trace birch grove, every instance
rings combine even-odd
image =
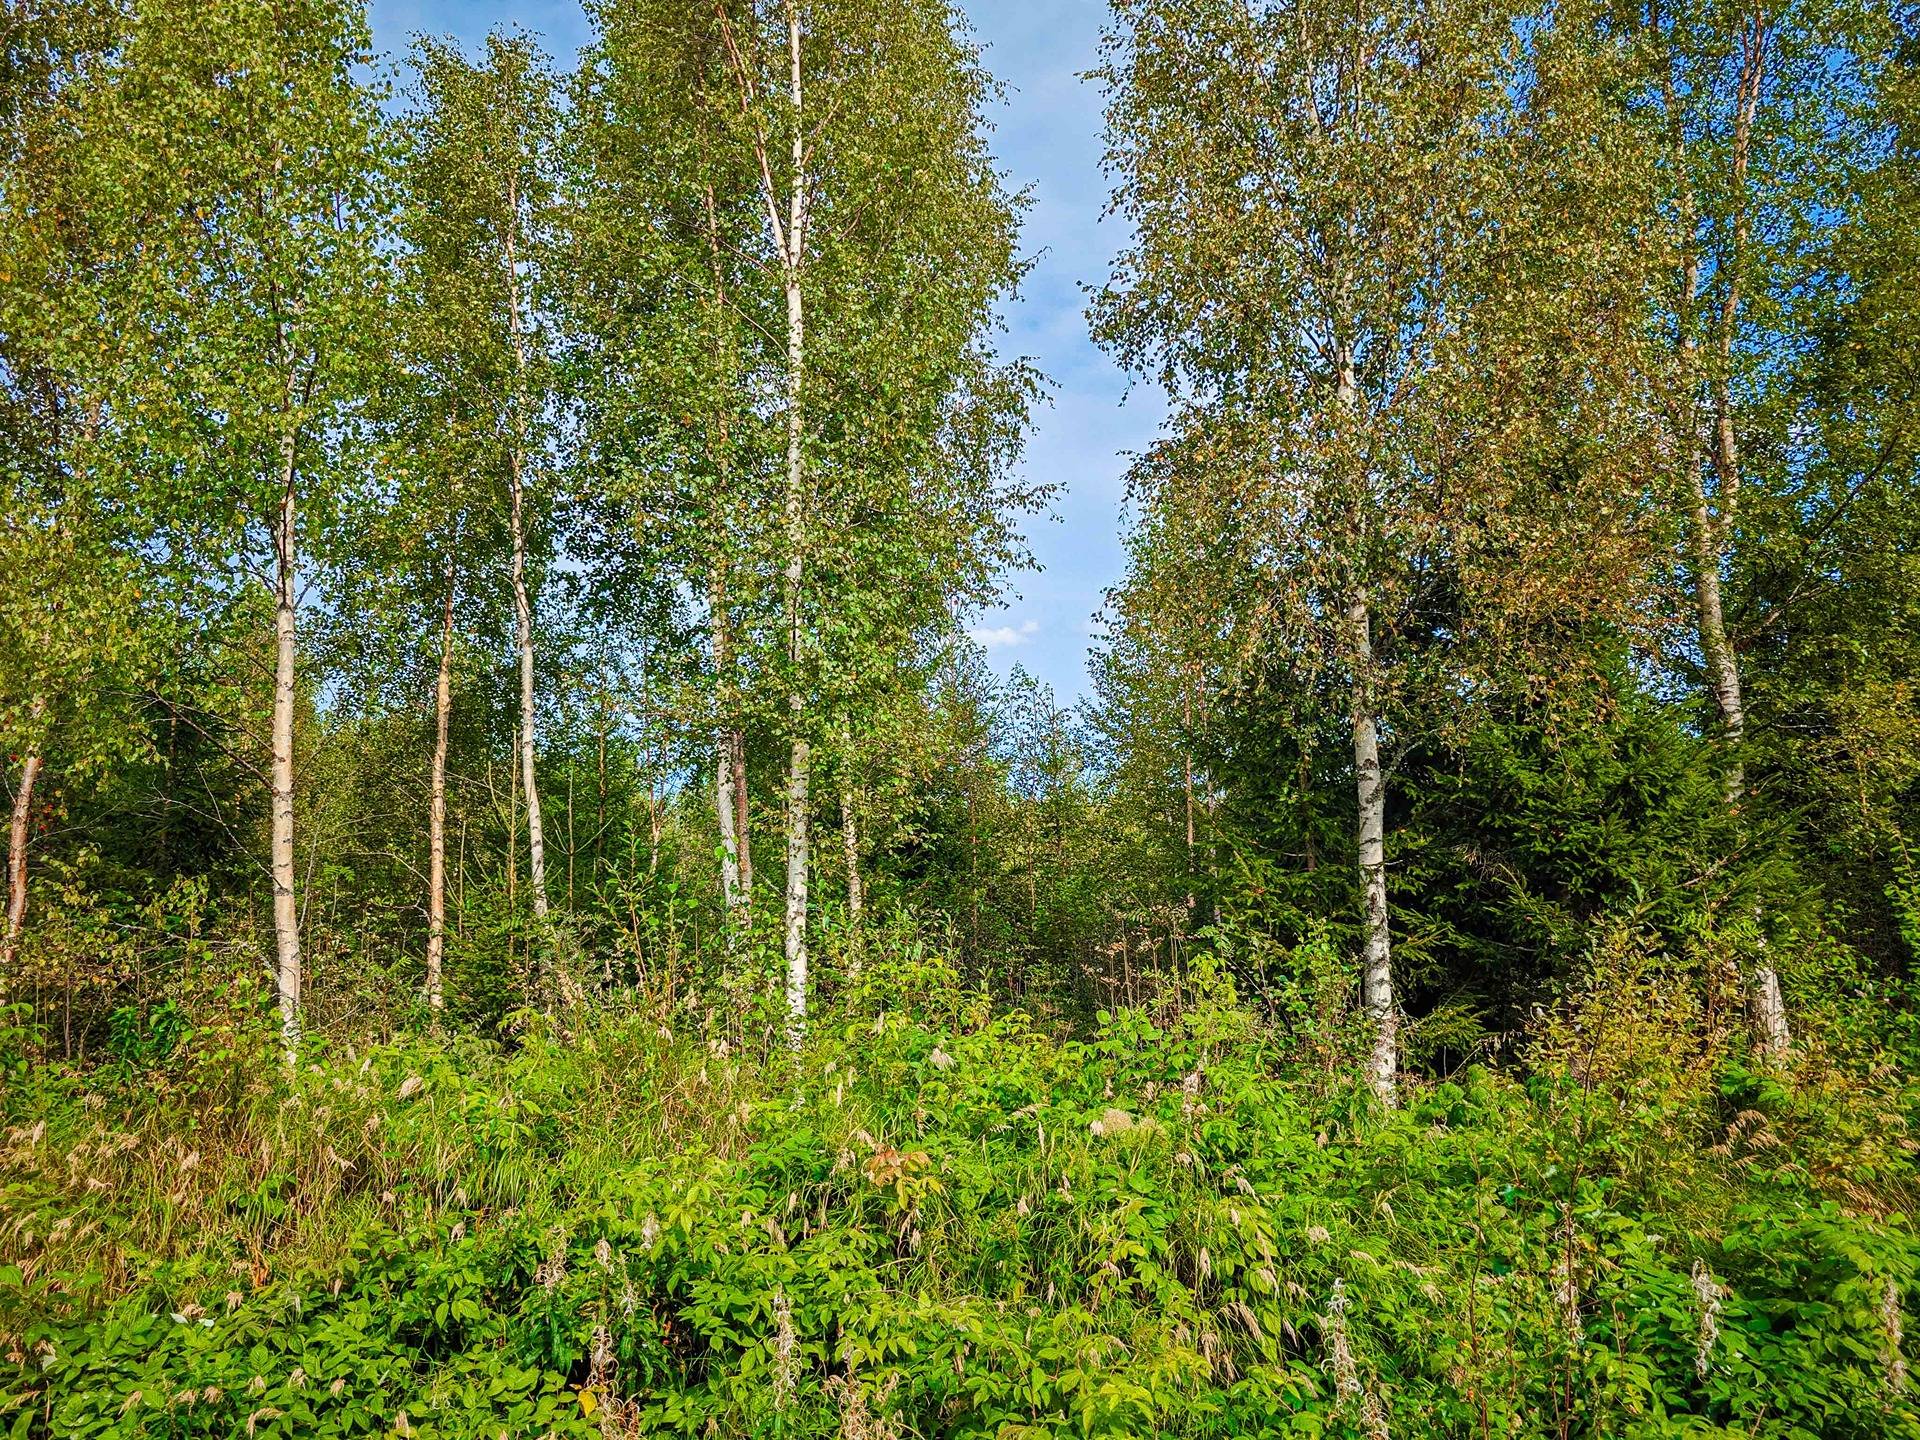
[[[8,18],[0,118],[0,743],[7,835],[0,992],[46,1050],[77,1066],[267,1024],[285,1073],[376,1033],[585,1049],[606,1014],[647,1014],[721,1063],[775,1049],[796,1066],[925,956],[952,967],[940,990],[1018,1006],[1060,1031],[1176,1021],[1208,986],[1229,986],[1320,1085],[1409,1113],[1467,1065],[1536,1063],[1581,995],[1656,992],[1678,1054],[1787,1082],[1826,1061],[1845,996],[1892,996],[1916,932],[1913,661],[1915,90],[1909,20],[1875,2],[1479,6],[1447,0],[1117,0],[1095,71],[1117,255],[1020,232],[1033,192],[993,137],[1028,101],[994,80],[992,42],[945,0],[591,0],[581,48],[551,58],[530,34],[418,40],[390,66],[357,0],[60,2]],[[1168,408],[1125,472],[1114,555],[1066,537],[1088,615],[1021,579],[1055,496],[1093,483],[1060,438],[1027,457],[1051,385],[1019,350],[1070,331]],[[1026,325],[1033,276],[1059,324]]]

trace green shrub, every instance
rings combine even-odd
[[[1920,1412],[1902,1382],[1899,1323],[1920,1296],[1920,1244],[1894,1202],[1912,1182],[1907,1151],[1887,1143],[1883,1170],[1839,1177],[1813,1158],[1868,1111],[1825,1082],[1804,1088],[1744,1071],[1730,1055],[1682,1065],[1642,1036],[1668,991],[1656,970],[1580,998],[1543,1035],[1524,1077],[1478,1067],[1410,1094],[1398,1112],[1283,1064],[1289,1048],[1224,996],[1177,1015],[1105,1014],[1091,1037],[1066,1040],[962,992],[938,959],[903,951],[876,956],[798,1052],[777,1041],[743,1052],[725,1031],[638,1014],[527,1036],[518,1051],[420,1038],[330,1055],[222,1110],[153,1103],[48,1072],[10,1092],[5,1227],[16,1262],[0,1272],[10,1433],[21,1436],[619,1435],[946,1436],[1920,1436]],[[1556,1040],[1605,1013],[1604,1064],[1569,1065]]]

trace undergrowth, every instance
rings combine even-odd
[[[156,1063],[73,1073],[15,1064],[8,1074],[0,1312],[2,1423],[16,1436],[999,1436],[1653,1436],[1920,1437],[1903,1327],[1920,1295],[1920,1249],[1909,1223],[1915,1097],[1892,1070],[1809,1054],[1781,1074],[1678,1038],[1687,1006],[1654,974],[1571,995],[1520,1063],[1412,1088],[1396,1112],[1308,1067],[1219,983],[1178,1011],[1116,1013],[1078,1040],[967,995],[936,961],[875,957],[859,986],[793,1047],[778,1038],[744,1048],[687,1012],[614,1014],[530,1031],[511,1047],[414,1035],[370,1047],[334,1043],[289,1075],[243,1026]]]

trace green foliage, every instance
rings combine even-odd
[[[1920,1297],[1920,1245],[1902,1213],[1917,1191],[1910,1154],[1884,1146],[1885,1167],[1822,1171],[1820,1135],[1878,1105],[1914,1119],[1916,1095],[1856,1079],[1795,1091],[1724,1060],[1677,1066],[1671,981],[1601,982],[1544,1030],[1526,1085],[1477,1066],[1385,1113],[1349,1083],[1328,1087],[1289,1064],[1286,1032],[1267,1030],[1221,989],[1183,1013],[1106,1012],[1086,1040],[1061,1040],[963,990],[946,962],[905,947],[884,949],[797,1053],[776,1038],[744,1051],[678,1017],[611,1016],[566,1037],[532,1034],[516,1053],[415,1039],[327,1057],[230,1105],[153,1104],[138,1084],[48,1076],[10,1093],[7,1207],[24,1262],[3,1273],[14,1434],[59,1435],[574,1434],[1277,1435],[1463,1434],[1920,1436],[1920,1414],[1895,1386],[1895,1323]]]
[[[1764,831],[1751,838],[1737,868],[1715,863],[1740,841],[1720,800],[1724,781],[1714,756],[1674,715],[1624,684],[1596,678],[1564,710],[1522,705],[1488,716],[1449,744],[1410,757],[1404,782],[1411,797],[1396,888],[1410,936],[1407,974],[1415,983],[1468,983],[1487,1001],[1519,1009],[1534,1002],[1542,984],[1572,971],[1596,923],[1614,919],[1652,928],[1674,945],[1718,912],[1742,913],[1764,894],[1771,915],[1793,907],[1790,881]]]
[[[1093,317],[1124,363],[1173,391],[1173,426],[1132,472],[1138,514],[1092,704],[1077,711],[1018,668],[1003,682],[957,632],[1026,553],[1015,521],[1050,489],[1013,473],[1038,378],[990,344],[1018,277],[1021,204],[986,143],[995,83],[945,0],[597,0],[578,72],[559,76],[524,36],[416,48],[417,106],[387,109],[358,0],[57,0],[0,19],[0,753],[11,795],[0,1024],[0,1423],[11,1436],[1045,1436],[1920,1438],[1905,1331],[1920,1294],[1915,681],[1915,44],[1911,17],[1848,0],[1737,8],[1121,0],[1105,61],[1117,206],[1137,231]],[[305,962],[300,1041],[282,1049],[262,957],[297,928]],[[1357,803],[1387,830],[1383,907],[1364,902]],[[444,989],[422,994],[430,870],[443,880]],[[811,946],[807,1029],[789,1028],[782,952]],[[1791,1043],[1746,1019],[1756,976],[1783,985]],[[789,846],[813,893],[785,935],[773,871]],[[1395,972],[1387,1000],[1355,993],[1362,937]],[[269,932],[263,871],[271,767],[281,908]],[[1400,1103],[1356,1083],[1384,1035]],[[289,673],[268,723],[269,596]],[[536,791],[550,922],[530,889]]]

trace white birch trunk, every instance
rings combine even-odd
[[[724,534],[716,537],[721,552],[712,563],[709,599],[711,648],[714,662],[716,706],[722,721],[716,732],[715,803],[721,848],[723,907],[728,920],[736,927],[745,923],[750,870],[743,862],[741,838],[744,833],[744,766],[738,763],[738,732],[732,723],[734,681]],[[714,190],[710,184],[703,191],[712,278],[716,365],[723,372],[729,369],[730,350],[726,340],[727,297]],[[722,495],[729,490],[731,451],[729,415],[723,400],[714,421],[711,457]]]
[[[743,898],[741,887],[736,825],[737,807],[730,732],[723,727],[716,737],[716,811],[720,835],[723,904],[730,919],[737,917]]]
[[[453,581],[449,572],[444,609],[442,639],[435,689],[435,739],[430,780],[428,936],[426,956],[425,993],[429,1008],[437,1015],[444,1006],[443,986],[446,898],[445,874],[446,766],[448,752],[451,698],[451,662],[453,646]]]
[[[1742,477],[1731,391],[1735,338],[1743,295],[1742,265],[1752,224],[1747,191],[1754,125],[1769,58],[1769,27],[1763,12],[1754,10],[1736,41],[1741,61],[1728,132],[1731,141],[1728,189],[1733,198],[1729,253],[1721,258],[1727,273],[1714,323],[1715,365],[1707,380],[1713,421],[1707,444],[1717,483],[1717,497],[1709,501],[1700,454],[1699,401],[1687,409],[1687,429],[1681,449],[1687,461],[1698,637],[1707,687],[1718,712],[1730,755],[1724,795],[1730,808],[1744,795],[1744,701],[1737,657],[1726,631],[1720,573],[1734,532]],[[1763,962],[1746,975],[1749,1022],[1756,1054],[1775,1057],[1791,1047],[1791,1035],[1777,971]],[[1679,301],[1681,340],[1677,352],[1681,381],[1697,396],[1699,350],[1689,324],[1700,294],[1701,257],[1690,248],[1683,260]],[[1682,182],[1682,210],[1689,224],[1696,222],[1695,197],[1690,179],[1671,54],[1663,92],[1673,162]]]
[[[511,455],[510,459],[512,572],[520,682],[521,760],[529,838],[529,874],[533,909],[544,939],[551,940],[545,870],[544,831],[536,777],[534,674],[535,663],[531,607],[526,582],[526,546],[524,501],[527,446],[526,341],[521,319],[516,234],[521,216],[516,176],[509,174],[507,188],[507,215],[502,237],[508,307],[507,320],[514,353],[513,389],[510,398]]]
[[[296,552],[295,427],[289,421],[281,437],[281,500],[274,533],[276,557],[275,596],[276,659],[271,728],[271,831],[270,848],[276,952],[275,989],[281,1017],[282,1039],[289,1065],[293,1062],[299,1044],[302,964],[297,898],[294,832],[294,795],[295,773],[293,741],[296,688]]]
[[[1362,1004],[1374,1030],[1367,1075],[1376,1092],[1389,1107],[1397,1102],[1398,1012],[1393,984],[1384,838],[1386,793],[1379,753],[1370,610],[1365,599],[1357,594],[1349,600],[1346,614],[1353,670],[1350,715],[1357,804],[1356,834],[1358,861],[1366,908],[1362,976]],[[1359,405],[1351,349],[1343,346],[1337,358],[1336,399],[1349,414]]]
[[[810,841],[809,787],[811,758],[806,697],[801,677],[807,520],[805,454],[803,277],[808,211],[799,0],[784,0],[788,48],[791,143],[785,216],[767,134],[753,119],[753,143],[770,234],[780,258],[787,317],[786,416],[786,489],[783,518],[786,555],[783,569],[787,654],[789,666],[788,723],[790,746],[787,792],[787,865],[784,924],[786,990],[791,1036],[797,1041],[803,1032],[808,994],[807,918]],[[740,88],[743,112],[752,118],[756,91],[754,75],[723,9],[720,13],[722,39]]]
[[[786,965],[786,995],[790,1019],[797,1032],[804,1023],[807,1005],[809,959],[807,941],[808,898],[810,745],[804,736],[796,735],[791,742],[787,805],[788,831],[784,933],[784,953]],[[796,726],[804,722],[803,705],[792,703],[791,717]],[[800,701],[797,692],[791,700]]]
[[[1358,862],[1365,896],[1366,916],[1362,978],[1362,1005],[1373,1027],[1373,1043],[1368,1068],[1369,1081],[1386,1104],[1394,1105],[1397,1095],[1397,1012],[1392,973],[1384,836],[1386,792],[1379,756],[1377,720],[1372,707],[1370,617],[1365,601],[1354,600],[1347,609],[1354,651],[1355,681],[1351,717],[1352,742],[1356,785]]]
[[[4,942],[0,944],[0,997],[10,989],[12,969],[24,928],[28,899],[27,881],[28,871],[27,856],[33,792],[44,761],[40,741],[36,737],[24,756],[21,775],[11,810],[8,850],[8,899]],[[45,701],[36,697],[30,704],[30,717],[36,724],[44,715]]]
[[[787,807],[788,832],[784,938],[788,1011],[796,1034],[804,1023],[808,998],[808,873],[810,849],[810,750],[805,699],[799,673],[803,657],[803,612],[807,518],[804,452],[804,299],[802,285],[806,216],[806,192],[800,18],[797,0],[787,0],[792,135],[789,207],[784,237],[784,281],[787,317],[787,447],[785,600],[788,626],[788,659],[793,672],[789,697],[790,755]]]
[[[720,566],[715,564],[709,597],[711,645],[714,659],[716,706],[722,713],[722,721],[715,729],[715,801],[721,852],[722,895],[726,916],[736,924],[741,919],[743,898],[737,826],[738,804],[735,792],[733,729],[724,719],[731,702],[731,652],[725,580]]]
[[[511,470],[512,586],[515,606],[520,698],[520,763],[529,838],[529,877],[533,910],[544,932],[550,914],[545,881],[544,831],[535,771],[535,660],[530,602],[525,579],[526,554],[521,459],[516,451]]]
[[[1721,583],[1723,551],[1719,538],[1720,524],[1714,519],[1697,464],[1691,467],[1693,510],[1691,521],[1694,552],[1696,614],[1699,640],[1708,685],[1733,758],[1725,786],[1729,803],[1737,802],[1745,785],[1741,749],[1744,733],[1744,706],[1738,664],[1725,628]],[[1716,438],[1716,450],[1732,443],[1730,435]]]
[[[1755,1053],[1764,1060],[1777,1061],[1786,1055],[1792,1045],[1783,992],[1777,971],[1769,964],[1762,963],[1754,968],[1749,979],[1748,1018]]]

